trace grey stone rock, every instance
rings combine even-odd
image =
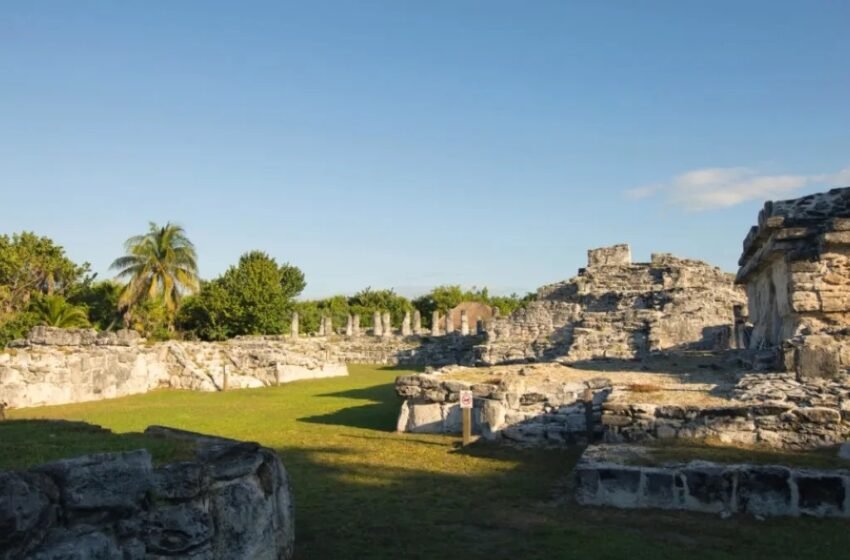
[[[151,456],[145,449],[121,453],[104,453],[63,460],[36,467],[36,472],[44,473],[51,477],[60,489],[62,504],[72,517],[85,516],[95,511],[112,515],[130,515],[141,509],[145,498],[152,485],[152,473]]]

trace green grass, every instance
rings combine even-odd
[[[180,460],[187,460],[193,457],[192,449],[183,442],[154,437],[138,433],[115,434],[99,427],[76,422],[33,420],[0,421],[0,469],[18,469],[37,464],[98,452],[115,452],[135,450],[145,448],[150,451],[155,464],[159,464]]]
[[[730,446],[711,441],[697,442],[682,440],[668,440],[647,445],[651,456],[648,460],[635,460],[634,464],[645,464],[684,463],[696,459],[725,464],[746,463],[768,465],[784,465],[792,467],[819,469],[848,469],[850,463],[838,457],[836,446],[810,451],[800,451],[776,449],[760,446]]]
[[[833,520],[784,519],[761,522],[746,518],[723,520],[713,516],[670,512],[632,511],[578,507],[571,502],[569,473],[579,454],[575,451],[527,450],[480,444],[462,451],[453,437],[393,433],[399,405],[391,384],[400,371],[362,366],[351,368],[351,377],[294,383],[275,388],[214,393],[163,391],[140,396],[83,404],[12,411],[12,418],[57,418],[85,420],[121,432],[139,432],[152,423],[255,441],[278,450],[293,480],[296,503],[296,557],[300,560],[441,559],[654,559],[845,559],[850,546],[850,522]],[[0,441],[0,454],[8,455],[8,446]]]

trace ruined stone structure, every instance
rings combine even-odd
[[[150,452],[143,450],[119,453],[102,453],[57,461],[20,472],[0,471],[0,527],[0,560],[35,559],[190,559],[229,560],[235,558],[289,560],[294,552],[294,510],[288,475],[275,451],[257,445],[152,426],[145,432],[160,437],[179,438],[195,448],[193,460],[153,467]],[[75,422],[75,429],[101,431],[98,427]]]
[[[775,465],[733,464],[728,465],[699,461],[651,466],[650,450],[644,447],[601,445],[587,448],[575,470],[576,498],[580,504],[632,508],[650,508],[693,511],[725,515],[746,514],[759,517],[778,516],[850,517],[850,471],[806,469]]]
[[[40,327],[34,329],[27,340],[20,341],[0,353],[0,400],[15,408],[98,400],[146,392],[161,387],[206,391],[272,386],[293,381],[347,375],[347,363],[365,363],[390,365],[437,366],[452,364],[473,364],[476,348],[484,340],[479,336],[471,336],[406,337],[381,334],[373,337],[358,336],[354,327],[359,328],[358,321],[353,320],[352,336],[247,336],[216,343],[177,341],[148,344],[134,332],[98,333],[92,330],[69,330]]]
[[[305,342],[303,350],[298,345],[247,337],[219,343],[185,342],[172,341],[148,345],[134,332],[100,333],[87,329],[73,330],[36,327],[29,338],[0,353],[0,396],[13,408],[80,402],[147,392],[160,387],[206,391],[222,390],[226,386],[230,388],[263,387],[297,380],[348,375],[345,363],[325,355]]]
[[[448,312],[453,326],[453,330],[460,331],[462,327],[462,314],[466,314],[469,325],[475,325],[479,320],[486,323],[490,321],[494,315],[493,308],[486,304],[479,302],[464,301],[453,308]]]
[[[534,360],[566,359],[575,361],[603,357],[630,358],[665,349],[724,349],[734,344],[734,306],[745,306],[745,297],[742,290],[733,285],[733,277],[701,261],[682,259],[666,254],[653,254],[650,263],[631,263],[627,244],[588,251],[588,267],[579,271],[579,275],[567,281],[543,287],[538,291],[536,300],[508,317],[494,319],[488,331],[488,342],[481,350],[480,361],[488,364]]]
[[[752,348],[777,348],[785,346],[783,365],[803,377],[834,377],[850,368],[850,343],[846,334],[850,326],[850,188],[842,188],[791,200],[767,202],[758,217],[758,224],[751,229],[744,242],[737,282],[746,285],[749,302],[749,318],[753,325],[749,343]]]

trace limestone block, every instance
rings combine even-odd
[[[408,431],[416,433],[443,433],[444,428],[442,406],[436,403],[434,404],[409,404],[410,411],[408,423]]]
[[[798,349],[797,377],[801,380],[823,378],[836,378],[841,374],[840,361],[840,356],[838,350],[835,346],[823,346],[806,344]]]

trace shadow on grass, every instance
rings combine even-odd
[[[381,431],[395,431],[396,423],[401,403],[392,383],[317,395],[317,397],[329,397],[371,401],[369,404],[345,408],[326,414],[299,418],[298,422],[344,426],[358,428]]]
[[[388,461],[357,449],[287,448],[278,449],[292,477],[297,515],[296,560],[313,560],[355,558],[364,560],[454,558],[467,560],[530,559],[679,559],[708,560],[764,558],[773,560],[840,558],[850,544],[846,520],[780,519],[761,522],[747,518],[723,520],[715,516],[664,511],[585,508],[575,505],[569,490],[570,473],[579,451],[516,449],[484,443],[453,452],[450,447],[403,461]]]

